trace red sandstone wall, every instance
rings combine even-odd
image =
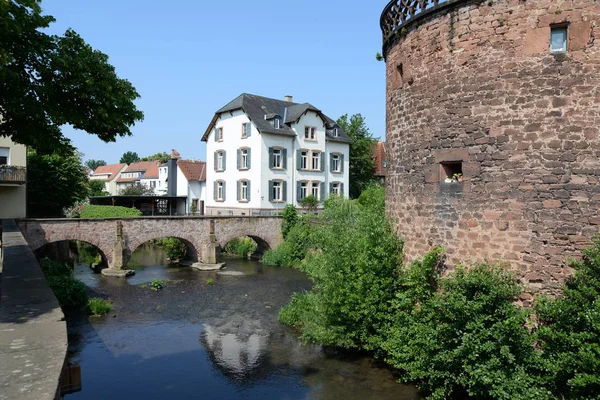
[[[600,226],[600,40],[600,3],[594,0],[496,0],[489,3],[465,2],[425,18],[417,24],[408,27],[387,50],[387,136],[390,166],[387,181],[387,201],[389,213],[406,242],[406,254],[410,260],[422,254],[436,244],[446,246],[451,263],[503,259],[520,272],[524,283],[534,291],[540,288],[551,292],[571,271],[563,264],[567,257],[580,255]],[[550,24],[569,23],[569,49],[564,56],[549,53]],[[440,162],[459,161],[463,163],[464,182],[460,184],[440,183]]]

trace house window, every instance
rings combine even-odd
[[[10,149],[6,147],[0,147],[0,165],[7,165],[8,163],[9,156],[10,152]]]
[[[463,181],[462,170],[462,162],[446,162],[441,164],[441,178],[442,182],[449,183],[459,183]]]
[[[306,197],[308,193],[308,183],[306,182],[301,182],[300,184],[300,188],[298,196],[300,200]]]
[[[308,151],[302,151],[301,154],[301,169],[305,169],[304,170],[308,169]]]
[[[311,187],[311,193],[316,199],[320,199],[320,182],[312,182]]]
[[[316,140],[316,127],[312,127],[306,126],[305,129],[305,139],[312,140]]]
[[[333,131],[333,133],[334,137],[338,137],[339,135],[339,128],[335,127]]]
[[[215,153],[215,170],[218,171],[225,171],[226,167],[226,153],[224,150],[220,150]]]
[[[282,150],[280,149],[274,149],[273,152],[273,157],[272,168],[282,168]]]
[[[222,181],[217,181],[216,184],[216,200],[219,201],[224,201],[225,199],[225,183]]]
[[[251,134],[251,123],[243,123],[242,126],[242,138],[245,138],[250,136]]]
[[[334,195],[341,196],[341,189],[340,184],[339,182],[335,182],[331,184],[331,193]]]
[[[250,169],[250,150],[247,148],[245,148],[240,150],[240,164],[239,168],[242,169]]]
[[[278,181],[274,181],[272,184],[272,201],[281,201],[282,199],[282,182]]]
[[[334,172],[341,172],[341,169],[340,164],[341,166],[340,159],[340,155],[338,154],[332,154],[331,157],[331,171]]]
[[[246,202],[250,200],[249,187],[249,181],[240,181],[240,187],[239,185],[240,190],[239,195],[239,201],[243,201]]]
[[[318,171],[319,169],[320,171],[320,165],[321,153],[319,152],[312,152],[312,170]]]
[[[551,40],[550,51],[553,53],[567,52],[567,46],[568,30],[566,26],[557,26],[555,27],[551,27]]]
[[[150,187],[152,188],[156,188],[156,181],[151,181],[150,183]]]
[[[217,128],[215,128],[215,141],[223,141],[223,128],[221,127]]]
[[[274,118],[273,122],[275,130],[276,129],[280,129],[280,119],[278,118]]]

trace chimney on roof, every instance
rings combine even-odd
[[[177,196],[177,162],[181,157],[179,153],[174,149],[172,148],[171,157],[167,164],[168,165],[167,180],[168,178],[167,185],[167,196]]]
[[[285,101],[288,102],[293,102],[293,96],[291,95],[286,95],[285,97]]]

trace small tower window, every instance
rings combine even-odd
[[[449,162],[441,164],[441,178],[442,182],[449,183],[461,183],[463,180],[463,175],[462,162]]]
[[[566,26],[556,26],[551,28],[551,40],[550,51],[553,53],[559,53],[567,51],[567,46],[568,30]]]

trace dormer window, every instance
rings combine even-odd
[[[278,118],[274,118],[273,123],[274,128],[276,129],[280,129],[280,119]]]
[[[339,137],[339,128],[337,127],[335,127],[333,131],[333,136],[335,137]]]

